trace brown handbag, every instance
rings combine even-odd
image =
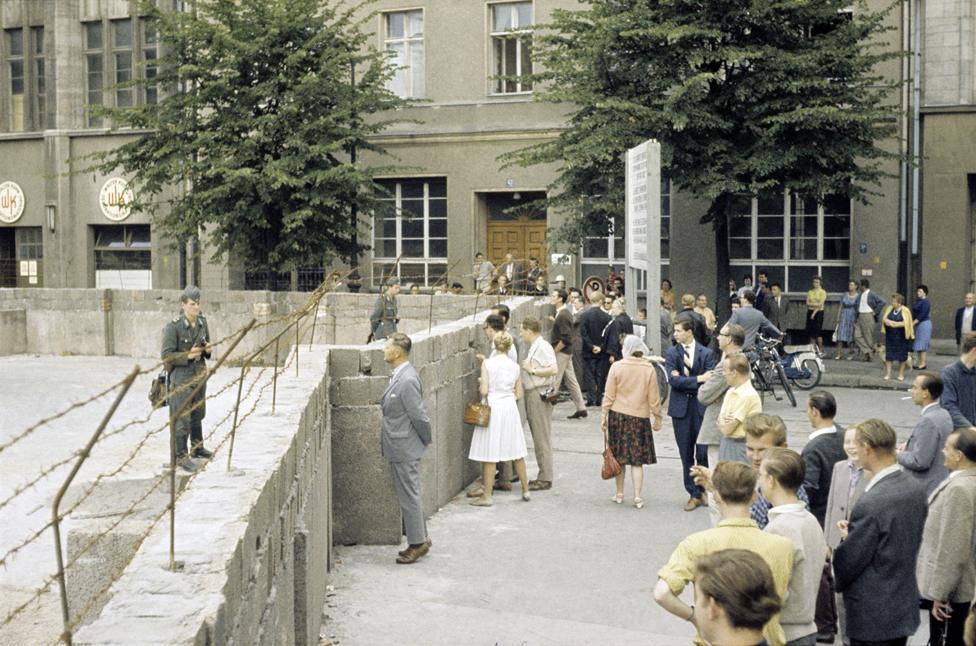
[[[463,420],[464,423],[476,426],[486,427],[489,425],[491,409],[489,405],[483,400],[475,400],[467,404],[464,411]]]
[[[621,467],[613,455],[612,451],[607,447],[604,452],[603,455],[602,479],[607,480],[615,477],[621,473]]]

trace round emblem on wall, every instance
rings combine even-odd
[[[100,205],[102,212],[107,219],[116,222],[124,221],[130,214],[130,206],[134,199],[134,195],[126,180],[119,178],[111,178],[105,182],[100,192]]]
[[[19,185],[13,182],[7,181],[0,184],[0,222],[11,224],[17,221],[23,213],[25,205],[25,197],[23,192]]]

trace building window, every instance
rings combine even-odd
[[[374,216],[372,237],[373,251],[373,286],[380,286],[385,279],[395,275],[404,283],[412,282],[422,286],[433,286],[445,278],[447,267],[447,210],[446,179],[442,178],[378,179],[377,184],[389,194],[384,200],[388,207]]]
[[[532,36],[533,14],[532,2],[490,4],[491,20],[491,31],[490,35],[493,79],[492,92],[498,94],[528,93],[532,91],[532,81],[522,77],[532,74]]]
[[[583,279],[592,276],[606,277],[609,266],[613,266],[617,272],[623,272],[626,262],[625,237],[625,218],[621,215],[614,220],[610,235],[587,238],[583,245],[582,256],[582,267]],[[671,194],[670,180],[663,178],[661,185],[661,248],[662,277],[666,277],[670,258]],[[646,282],[642,272],[639,288]]]
[[[0,227],[0,287],[43,287],[43,248],[41,227]]]
[[[851,200],[845,197],[830,196],[821,203],[785,192],[781,194],[757,198],[741,197],[737,199],[729,225],[729,250],[733,277],[740,286],[745,275],[754,276],[758,271],[765,270],[771,282],[779,282],[787,292],[802,293],[810,289],[813,276],[822,275],[824,288],[829,292],[845,291],[849,279],[851,218]]]
[[[392,61],[397,68],[393,77],[388,81],[387,88],[401,98],[424,98],[425,92],[424,12],[417,10],[383,13],[384,29],[384,45],[391,54]]]
[[[86,102],[88,106],[108,105],[121,108],[158,103],[160,97],[158,88],[153,82],[158,72],[158,34],[151,18],[132,17],[123,19],[85,23]],[[88,114],[88,127],[98,127],[103,126],[102,119]],[[140,88],[125,85],[138,78],[150,82]]]
[[[93,227],[95,263],[95,288],[151,289],[151,234],[149,225],[107,225]]]
[[[4,35],[9,94],[5,93],[5,101],[9,107],[9,120],[5,125],[0,121],[0,126],[5,126],[11,131],[20,131],[41,130],[47,126],[45,92],[44,27],[32,27],[28,29],[7,29]]]

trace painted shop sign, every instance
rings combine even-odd
[[[23,213],[25,205],[25,197],[23,192],[19,185],[13,182],[7,181],[0,184],[0,222],[8,224],[11,224],[17,221]]]
[[[101,189],[99,201],[103,215],[108,219],[115,222],[120,222],[126,219],[130,214],[131,209],[130,205],[134,200],[134,195],[126,180],[119,178],[112,178],[107,180]]]

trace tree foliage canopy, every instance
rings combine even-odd
[[[349,162],[353,150],[381,151],[367,140],[390,123],[369,115],[397,108],[405,103],[384,88],[392,70],[386,54],[371,48],[353,9],[336,8],[339,3],[322,0],[196,0],[183,12],[162,11],[147,3],[143,9],[158,31],[161,49],[154,82],[162,90],[160,103],[129,108],[98,108],[116,129],[136,129],[139,136],[113,150],[94,155],[93,167],[104,172],[122,171],[133,176],[136,199],[132,208],[150,213],[162,234],[182,243],[205,229],[216,261],[229,254],[247,268],[284,270],[313,265],[366,248],[358,241],[356,215],[379,208],[371,174],[379,169],[363,169]],[[131,82],[140,87],[147,79]]]
[[[536,75],[536,99],[576,105],[567,129],[555,139],[507,155],[506,163],[522,165],[556,163],[559,176],[550,188],[550,205],[569,216],[557,239],[576,246],[584,236],[606,234],[613,219],[624,212],[624,151],[651,137],[662,143],[662,169],[676,188],[708,201],[710,206],[701,221],[715,223],[720,267],[727,258],[725,227],[732,198],[737,194],[757,195],[786,188],[816,199],[835,193],[866,201],[885,174],[885,165],[894,155],[880,146],[897,132],[898,106],[890,101],[897,83],[880,75],[879,67],[899,54],[884,49],[886,11],[871,11],[864,2],[856,2],[853,16],[845,12],[850,0],[591,0],[583,10],[555,10],[550,24],[539,27],[534,55],[543,71]]]

